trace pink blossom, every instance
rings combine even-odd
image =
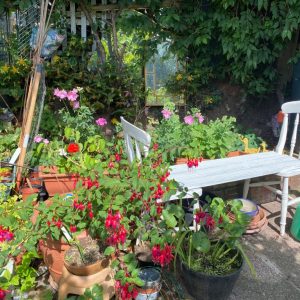
[[[49,140],[48,139],[44,139],[43,142],[45,144],[49,144]]]
[[[165,119],[169,119],[171,117],[172,113],[172,112],[166,109],[163,109],[161,112],[163,116]]]
[[[60,93],[60,91],[57,87],[56,89],[55,87],[53,95],[57,97],[59,97]]]
[[[73,89],[73,90],[67,92],[67,97],[69,101],[76,101],[77,97],[78,99],[77,89]]]
[[[191,115],[187,115],[189,116],[184,117],[184,122],[189,125],[193,124],[194,120],[192,116]]]
[[[203,123],[204,119],[204,117],[200,114],[202,113],[196,113],[195,115],[198,119],[199,123]]]
[[[79,109],[80,106],[79,101],[74,101],[73,103],[73,107],[74,111],[75,109]]]
[[[97,125],[102,127],[106,125],[107,123],[106,119],[104,118],[98,118],[96,121],[96,123]]]
[[[40,136],[38,135],[34,137],[34,141],[35,143],[39,143],[43,141],[43,138]]]
[[[66,98],[68,94],[67,91],[63,90],[59,90],[58,88],[54,90],[54,95],[59,98],[62,99]]]

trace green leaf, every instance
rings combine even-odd
[[[104,252],[104,255],[107,256],[108,256],[115,252],[115,248],[111,246],[110,246],[106,248]]]
[[[176,227],[177,223],[177,221],[175,217],[166,210],[163,210],[162,214],[164,219],[166,223],[169,228],[173,228]]]
[[[204,232],[199,231],[194,233],[193,232],[192,239],[192,245],[194,249],[200,252],[202,252],[207,253],[210,249],[210,241],[207,236]]]

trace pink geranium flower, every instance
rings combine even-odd
[[[40,136],[38,135],[34,137],[34,141],[35,143],[39,143],[43,141],[43,138]]]
[[[61,99],[61,100],[66,98],[68,94],[67,91],[63,90],[60,90],[57,94],[56,96]]]
[[[184,117],[184,122],[189,125],[193,124],[194,120],[194,119],[191,115],[187,115],[189,116]]]
[[[73,89],[73,90],[67,92],[67,99],[70,101],[76,101],[77,97],[78,99],[77,89]]]
[[[107,123],[106,119],[104,118],[98,118],[96,121],[96,123],[97,125],[102,127],[106,125]]]
[[[49,144],[49,140],[48,139],[44,139],[43,142],[45,144]]]
[[[53,95],[57,97],[59,97],[61,91],[57,88],[55,88],[54,91]]]
[[[172,112],[166,109],[163,109],[161,112],[163,116],[165,119],[169,119],[171,117],[172,113]]]
[[[203,123],[204,119],[204,118],[201,113],[196,113],[195,115],[198,119],[199,123]]]
[[[80,106],[79,101],[74,101],[73,103],[73,107],[74,111],[75,109],[79,109]]]

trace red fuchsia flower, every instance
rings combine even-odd
[[[58,220],[54,222],[54,225],[58,228],[60,229],[62,226],[62,222],[59,218]]]
[[[135,200],[141,200],[142,198],[142,194],[140,191],[139,193],[133,192],[130,198],[130,200],[131,202]]]
[[[198,224],[205,219],[206,215],[206,213],[204,211],[200,210],[198,210],[195,214],[194,216],[195,220],[196,223]]]
[[[118,212],[117,212],[114,214],[113,215],[110,211],[107,216],[105,222],[105,227],[108,229],[115,229],[119,227],[120,225],[120,221],[122,217],[120,213]]]
[[[156,142],[153,146],[153,150],[156,151],[158,150],[159,146]]]
[[[9,241],[13,239],[14,238],[14,234],[8,229],[6,229],[1,226],[0,227],[0,243],[5,241]]]
[[[157,186],[156,192],[155,190],[154,197],[155,199],[159,199],[162,198],[163,194],[164,196],[164,191],[163,191],[161,186],[159,183]]]
[[[0,290],[0,300],[4,300],[6,296],[10,291],[2,289],[1,287]]]
[[[167,244],[166,244],[164,248],[162,250],[160,246],[161,245],[157,245],[152,248],[152,259],[155,264],[158,264],[162,266],[160,267],[163,267],[169,264],[171,264],[170,263],[174,257],[172,253],[173,247]]]
[[[82,211],[85,210],[85,205],[82,203],[80,203],[76,200],[74,200],[73,203],[73,207],[78,210]]]
[[[167,109],[163,109],[161,112],[164,118],[165,119],[169,119],[171,117],[172,113],[172,112]]]
[[[187,168],[198,167],[199,163],[198,159],[196,158],[194,159],[188,159],[187,165],[189,167]]]
[[[118,296],[119,294],[120,299],[123,300],[129,300],[134,299],[138,296],[138,292],[134,285],[131,284],[127,282],[123,285],[122,285],[120,281],[116,281],[115,284],[115,289]]]
[[[51,226],[51,222],[49,221],[46,222],[46,223],[49,228]]]
[[[168,172],[167,170],[166,174],[161,177],[160,180],[161,183],[165,182],[168,177],[170,174],[169,170]]]
[[[115,161],[118,162],[122,159],[121,158],[120,154],[116,153],[115,156]]]
[[[67,92],[67,98],[68,100],[74,102],[72,101],[76,101],[79,95],[76,93],[78,93],[77,89],[74,88],[73,90]]]
[[[92,203],[90,202],[88,202],[87,207],[88,210],[92,210]]]
[[[126,240],[127,236],[127,232],[124,226],[122,224],[120,228],[119,227],[118,237],[119,243],[124,244]]]
[[[157,214],[160,215],[161,215],[162,211],[163,211],[163,207],[161,205],[157,205],[156,210]]]
[[[104,118],[98,118],[96,121],[96,123],[97,125],[102,127],[106,125],[107,125],[107,120]]]
[[[215,221],[212,216],[208,215],[206,217],[206,225],[210,231],[211,230],[214,229],[215,225]]]
[[[218,224],[222,224],[223,222],[223,217],[221,215],[218,220]]]
[[[74,153],[79,152],[79,145],[75,143],[70,143],[67,148],[67,152],[70,153]]]
[[[77,229],[76,225],[70,225],[70,232],[73,233],[77,231]]]
[[[94,215],[92,211],[89,211],[88,216],[89,214],[90,219],[93,219]]]
[[[189,115],[185,117],[184,118],[184,122],[189,125],[193,124],[194,120],[193,116]]]
[[[114,164],[111,160],[108,164],[108,168],[112,169],[113,167],[114,169]]]

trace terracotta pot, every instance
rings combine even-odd
[[[40,166],[39,169],[38,177],[43,179],[45,184],[46,189],[48,192],[50,197],[54,196],[56,194],[62,194],[72,192],[75,188],[76,184],[76,180],[78,180],[78,176],[73,175],[69,174],[62,174],[58,173],[58,171],[57,167],[53,166],[50,167]]]
[[[28,197],[34,194],[36,194],[36,196],[39,192],[39,189],[38,188],[34,186],[31,188],[27,186],[25,186],[20,188],[20,192],[22,196],[23,201],[26,201]],[[37,202],[35,201],[34,201],[35,203]]]
[[[246,155],[248,153],[241,151],[232,151],[228,153],[227,152],[227,157],[233,157],[242,155]]]
[[[175,163],[176,165],[185,164],[188,162],[188,158],[176,158]]]
[[[54,240],[49,236],[47,239],[40,241],[39,246],[43,256],[44,262],[48,268],[53,281],[58,284],[62,274],[64,263],[64,258],[65,252],[71,247],[68,243],[63,241],[62,239],[58,240]],[[88,232],[86,230],[82,232],[76,237],[81,238],[88,236]]]
[[[64,260],[64,264],[68,271],[73,274],[79,276],[87,276],[95,274],[108,267],[109,265],[109,260],[108,258],[104,258],[104,259],[98,261],[94,263],[89,265],[79,266],[72,265],[65,261]],[[67,254],[66,252],[65,255]]]

